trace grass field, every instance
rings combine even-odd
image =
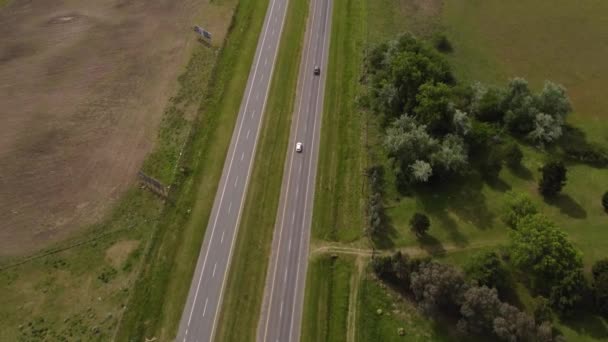
[[[305,342],[330,342],[346,341],[348,324],[349,303],[355,266],[354,258],[347,256],[334,258],[328,255],[323,255],[310,260],[305,298],[302,332],[301,340]]]
[[[227,283],[216,337],[218,341],[233,341],[254,340],[264,291],[265,282],[282,182],[283,168],[287,152],[291,121],[293,114],[303,40],[307,19],[309,3],[303,0],[292,0],[289,5],[278,54],[266,109],[258,143],[253,171],[251,176]]]
[[[365,2],[361,0],[336,0],[334,5],[327,82],[321,136],[319,164],[316,186],[312,228],[312,238],[336,241],[353,241],[359,239],[363,232],[360,228],[364,223],[364,195],[366,158],[363,142],[363,127],[365,123],[363,115],[359,113],[356,105],[358,84],[364,45],[365,22],[362,17]]]
[[[213,73],[208,95],[202,102],[199,112],[199,117],[187,148],[184,153],[182,164],[186,170],[177,180],[180,191],[173,196],[173,205],[167,206],[146,257],[148,261],[135,288],[135,292],[117,336],[118,340],[141,339],[154,336],[161,340],[170,340],[175,334],[182,311],[214,198],[242,96],[246,83],[267,5],[267,1],[255,1],[241,0],[238,5],[225,45],[219,56],[219,63]]]
[[[131,308],[130,300],[143,265],[149,265],[143,256],[148,256],[164,230],[170,228],[167,222],[178,222],[187,215],[186,210],[178,211],[147,191],[133,185],[118,201],[107,217],[70,240],[52,246],[26,259],[20,258],[7,259],[0,267],[0,341],[34,341],[67,339],[94,341],[109,341],[115,336],[126,308]],[[165,121],[160,125],[162,132],[173,117],[189,116],[189,121],[180,127],[188,130],[194,120],[191,110],[184,108],[194,106],[194,114],[213,74],[200,69],[213,69],[218,57],[219,48],[215,45],[210,47],[194,44],[187,52],[192,54],[188,63],[177,81],[177,89],[165,112]],[[234,2],[226,2],[220,5],[200,4],[204,16],[212,16],[218,37],[223,37],[234,9]],[[190,205],[181,195],[192,189],[192,177],[185,179],[182,173],[179,177],[184,184],[175,186],[174,198]],[[169,169],[175,170],[176,159],[157,159],[157,162],[173,166]],[[181,103],[180,113],[170,110]],[[161,219],[161,212],[168,216]],[[161,137],[159,143],[167,142]]]
[[[563,1],[552,3],[534,0],[524,2],[478,1],[453,0],[447,1],[380,0],[366,2],[358,7],[359,11],[344,11],[341,20],[356,28],[364,28],[368,40],[359,49],[408,30],[426,38],[438,31],[445,32],[454,47],[454,52],[447,56],[460,80],[466,82],[477,80],[490,84],[504,85],[510,77],[521,76],[529,79],[533,89],[539,89],[546,78],[567,86],[575,111],[567,121],[585,132],[587,139],[608,146],[608,127],[606,123],[608,99],[599,93],[608,86],[608,69],[603,68],[607,45],[600,43],[608,32],[606,14],[608,4],[591,0],[578,3]],[[393,175],[388,171],[385,199],[391,226],[386,238],[379,246],[383,248],[398,248],[435,255],[447,262],[462,264],[476,251],[495,249],[507,242],[508,229],[499,218],[506,190],[527,192],[543,212],[559,225],[582,252],[587,271],[594,261],[607,256],[608,238],[606,215],[601,206],[600,199],[608,183],[607,170],[580,164],[568,164],[568,181],[561,195],[555,201],[545,202],[537,193],[538,170],[547,154],[531,146],[524,146],[524,167],[516,172],[503,168],[499,181],[490,183],[475,177],[447,187],[418,189],[407,197],[396,192]],[[409,319],[379,318],[375,312],[376,308],[393,302],[374,279],[367,279],[361,286],[357,341],[396,340],[396,329]],[[353,186],[340,197],[338,192],[326,185],[325,194],[316,199],[322,215],[316,210],[317,221],[330,223],[316,226],[315,238],[349,243],[364,225],[348,227],[354,231],[347,233],[337,230],[339,218],[352,213],[348,204],[363,200],[363,193]],[[596,341],[608,338],[608,325],[605,320],[590,314],[576,320],[558,322],[557,326],[569,341]],[[427,213],[431,219],[430,238],[421,243],[409,232],[408,221],[415,211]],[[420,337],[404,336],[405,340],[452,340],[449,331],[418,316],[415,327],[426,327]],[[378,143],[379,131],[373,121],[367,123],[368,163],[381,162],[390,170],[387,160],[374,145]],[[319,172],[329,173],[329,167],[352,160],[354,154],[341,151],[339,146],[328,145],[325,159],[321,159]],[[517,292],[523,304],[530,295],[523,286],[517,284]],[[342,58],[340,65],[349,65],[348,58],[339,56],[340,49],[335,48],[333,58]],[[339,94],[331,94],[338,99],[350,89],[343,85]],[[351,61],[353,71],[361,59]],[[323,135],[331,131],[324,125]]]

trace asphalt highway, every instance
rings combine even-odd
[[[290,133],[290,146],[288,150],[275,231],[274,231],[271,263],[267,277],[264,299],[259,323],[257,340],[261,342],[285,342],[299,341],[300,335],[312,214],[320,136],[321,122],[331,27],[332,0],[312,0],[301,63],[295,112]],[[303,150],[300,154],[294,150],[297,142],[303,142]],[[320,76],[314,74],[314,66],[319,66],[321,70]]]
[[[262,119],[265,109],[267,98],[289,0],[270,0],[257,48],[230,145],[219,185],[187,299],[181,319],[176,341],[185,341],[204,342],[213,340],[222,300],[224,286],[226,281],[250,175],[254,159]]]

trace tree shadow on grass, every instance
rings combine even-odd
[[[578,312],[570,317],[563,320],[562,319],[562,323],[567,326],[578,332],[579,334],[591,337],[598,340],[608,338],[608,322],[600,316],[594,315],[584,312]]]
[[[459,225],[454,219],[450,217],[448,210],[451,200],[450,196],[445,193],[438,193],[433,190],[434,187],[428,187],[428,189],[417,189],[417,196],[421,201],[427,213],[432,216],[431,221],[431,230],[435,229],[439,226],[443,227],[447,232],[451,241],[461,247],[468,245],[468,239],[460,232]],[[434,224],[433,220],[438,220],[440,224]]]
[[[499,178],[490,178],[485,180],[486,184],[496,191],[505,192],[510,190],[513,188],[507,183]]]
[[[444,255],[446,251],[445,250],[441,242],[436,238],[429,234],[426,234],[418,238],[418,242],[420,243],[420,247],[424,250],[430,255],[435,256]]]
[[[515,176],[524,180],[529,180],[527,181],[533,180],[533,174],[529,169],[522,165],[518,165],[520,166],[509,168],[510,170]]]
[[[383,220],[385,223],[382,229],[376,233],[372,236],[372,240],[375,246],[380,249],[390,249],[395,246],[394,239],[397,235],[397,231],[394,226],[391,217],[388,215],[383,215]]]
[[[546,198],[545,201],[546,203],[559,208],[561,212],[573,218],[579,219],[583,219],[587,217],[587,214],[584,208],[577,203],[570,195],[562,193],[553,198]]]

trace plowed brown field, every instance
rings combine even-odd
[[[73,235],[102,216],[118,196],[133,182],[145,156],[153,146],[163,109],[175,85],[177,76],[188,55],[189,47],[194,41],[191,30],[193,14],[201,7],[193,0],[130,0],[15,0],[0,10],[0,257],[27,254]]]

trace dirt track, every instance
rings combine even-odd
[[[0,9],[0,135],[0,256],[27,254],[74,234],[83,227],[98,220],[133,180],[146,154],[152,148],[163,109],[193,41],[190,29],[196,2],[192,0],[130,0],[15,0],[7,7]]]

